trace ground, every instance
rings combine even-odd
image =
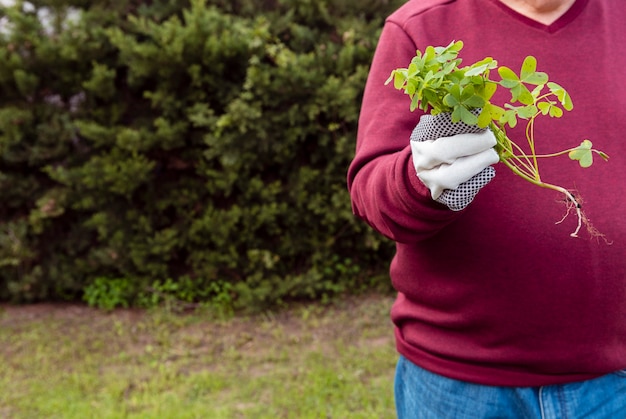
[[[18,306],[0,305],[0,355],[4,361],[0,366],[0,418],[52,417],[77,418],[99,406],[103,418],[136,417],[182,418],[179,413],[169,414],[169,410],[180,412],[177,406],[186,406],[187,417],[202,417],[195,409],[204,413],[210,404],[212,418],[342,417],[347,410],[356,418],[393,417],[391,388],[396,357],[389,311],[393,298],[385,295],[369,295],[342,299],[332,304],[304,304],[251,316],[213,317],[201,312],[181,315],[161,310],[150,311],[123,309],[107,312],[77,304],[42,304]],[[306,400],[300,400],[302,394],[309,395]]]

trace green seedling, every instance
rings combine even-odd
[[[385,84],[393,82],[393,86],[410,97],[410,111],[418,109],[431,114],[450,113],[453,121],[491,129],[497,138],[496,150],[500,157],[500,161],[520,177],[537,186],[553,190],[565,195],[568,212],[575,210],[579,222],[572,236],[577,237],[582,225],[586,225],[589,232],[595,235],[600,235],[589,223],[582,210],[581,201],[571,190],[542,180],[539,169],[539,159],[567,155],[584,168],[592,166],[594,154],[607,161],[608,155],[594,148],[590,140],[585,139],[578,146],[550,154],[536,155],[535,121],[540,115],[559,119],[565,112],[573,109],[572,99],[563,87],[549,80],[548,74],[538,71],[536,57],[528,56],[524,59],[519,74],[505,66],[498,66],[497,61],[489,57],[468,66],[461,67],[462,60],[458,56],[463,46],[463,41],[455,41],[444,47],[427,46],[422,53],[419,49],[407,68],[394,69]],[[525,150],[507,135],[507,127],[514,128],[520,120],[526,121],[526,138],[529,152]],[[500,106],[490,101],[499,88],[507,89],[511,95],[510,101]],[[491,72],[497,72],[499,80],[491,79]]]

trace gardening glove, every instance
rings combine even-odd
[[[452,210],[458,211],[463,209],[470,204],[481,188],[491,181],[495,175],[495,169],[491,166],[499,161],[499,157],[494,148],[497,140],[491,130],[468,125],[462,122],[452,123],[450,113],[442,113],[437,115],[423,115],[412,133],[410,140],[413,161],[418,177],[429,189],[433,199],[447,206]]]

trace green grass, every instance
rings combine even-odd
[[[393,375],[397,358],[388,313],[392,299],[388,296],[370,296],[339,301],[332,305],[306,305],[279,312],[214,320],[201,313],[178,315],[162,311],[147,312],[122,310],[107,313],[82,306],[53,306],[5,307],[0,314],[0,418],[204,418],[393,418]]]

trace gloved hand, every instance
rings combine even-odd
[[[410,141],[413,161],[418,177],[429,188],[433,199],[448,206],[451,210],[458,211],[463,209],[470,204],[480,189],[493,179],[496,170],[491,166],[499,161],[499,156],[493,147],[496,145],[496,139],[491,130],[468,125],[462,122],[452,123],[450,114],[443,113],[434,116],[430,115],[423,115],[413,132]]]

